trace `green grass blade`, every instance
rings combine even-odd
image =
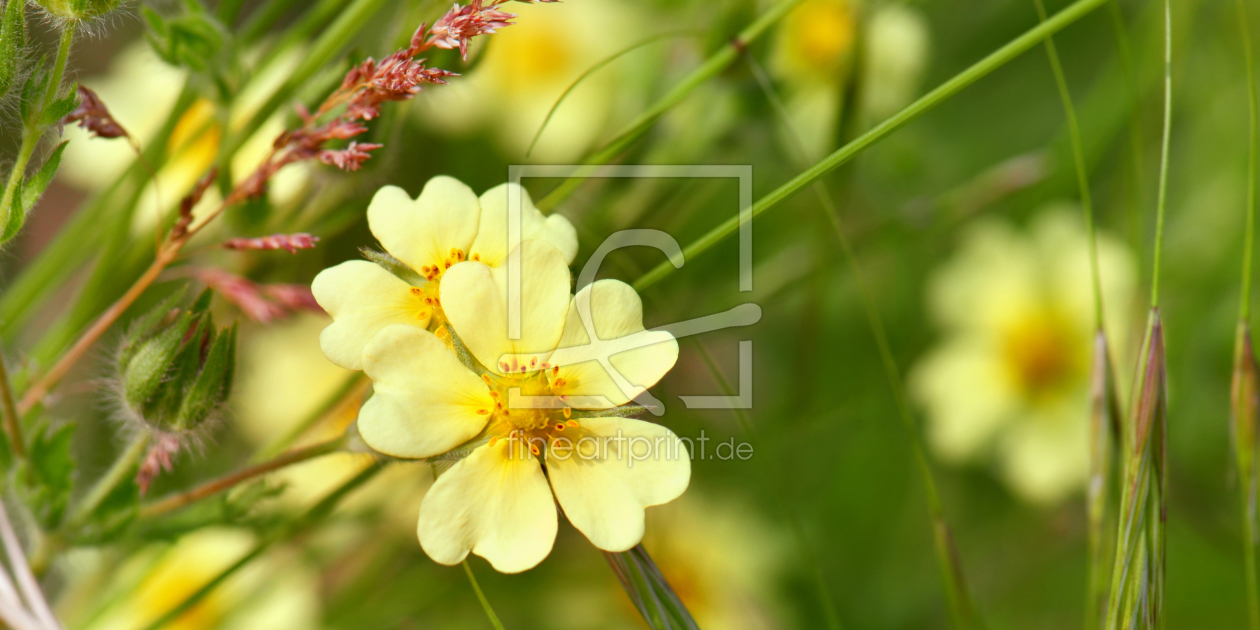
[[[491,624],[495,630],[505,630],[503,625],[499,619],[477,581],[466,558],[461,564],[477,597]]]
[[[1101,6],[1106,0],[1078,0],[1072,4],[958,74],[907,107],[841,148],[753,204],[752,213],[754,218],[776,207],[822,177],[902,127],[1012,60],[1055,33]],[[706,251],[738,230],[741,217],[732,217],[683,249],[684,256],[689,259]],[[634,287],[640,291],[655,284],[675,270],[673,265],[666,260],[635,281]]]

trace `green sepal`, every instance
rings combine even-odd
[[[199,314],[208,310],[211,304],[214,290],[207,288],[197,297],[190,309],[192,313]]]
[[[192,322],[192,315],[185,313],[173,325],[166,328],[158,335],[142,343],[128,360],[123,371],[124,399],[134,408],[140,409],[147,407],[147,403],[157,394],[166,377],[168,372],[180,354],[181,347],[188,345],[182,342],[185,334]]]
[[[41,99],[39,95],[39,90],[44,87],[47,75],[43,69],[47,62],[47,56],[41,56],[39,63],[35,65],[36,70],[32,71],[23,85],[19,102],[19,114],[23,123],[29,125],[33,123],[38,110],[33,108],[39,107]]]
[[[406,264],[387,253],[374,250],[365,247],[360,249],[361,254],[368,260],[377,264],[395,276],[413,286],[424,286],[428,281],[417,272]]]
[[[178,430],[188,430],[201,424],[225,399],[224,392],[231,389],[228,382],[232,376],[233,345],[235,338],[235,327],[220,334],[214,340],[199,372],[184,394],[180,408],[174,422],[174,428]]]
[[[159,333],[161,324],[170,317],[176,305],[183,297],[187,289],[187,284],[182,285],[144,314],[134,319],[125,334],[118,358],[118,366],[120,370],[125,372],[126,365],[141,343]]]

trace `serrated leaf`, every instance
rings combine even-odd
[[[0,98],[9,92],[18,71],[18,63],[21,52],[26,43],[25,28],[25,0],[8,0],[5,6],[3,16],[0,20]]]
[[[15,190],[14,201],[18,204],[9,215],[9,219],[0,235],[0,243],[6,242],[14,238],[23,225],[30,211],[34,208],[52,180],[56,172],[68,141],[62,141],[41,167],[37,173],[24,183],[19,182],[20,189]]]
[[[44,528],[50,529],[59,525],[71,495],[76,465],[70,451],[76,424],[65,424],[54,429],[37,432],[30,446],[28,460],[30,475],[27,481],[29,489],[28,498],[36,519]]]

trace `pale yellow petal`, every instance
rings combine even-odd
[[[471,552],[488,560],[495,569],[504,573],[516,573],[534,567],[550,553],[557,531],[557,512],[547,481],[537,460],[526,451],[523,456],[505,439],[492,446],[486,445],[478,448],[437,479],[422,502],[417,530],[422,549],[436,562],[448,565],[458,564]]]
[[[1061,402],[1036,411],[1031,410],[1004,433],[998,448],[999,462],[1005,479],[1018,496],[1036,503],[1047,504],[1057,503],[1084,489],[1088,475],[1089,441],[1086,397],[1082,396],[1068,398]]]
[[[571,302],[559,348],[550,358],[553,364],[562,366],[559,374],[566,382],[562,393],[577,397],[602,397],[614,406],[626,403],[643,391],[653,386],[674,366],[678,356],[678,342],[670,333],[663,331],[645,331],[642,321],[642,301],[631,286],[616,280],[600,280],[582,289]],[[624,380],[625,390],[597,359],[607,359]],[[589,399],[577,398],[574,406],[584,408],[607,407]],[[587,327],[589,323],[602,343],[592,344]],[[590,321],[584,322],[581,315],[583,303],[589,304]]]
[[[411,293],[409,285],[376,264],[366,261],[349,261],[327,269],[316,276],[312,284],[312,292],[317,302],[335,321],[320,334],[320,347],[331,362],[348,369],[362,369],[362,356],[364,347],[375,334],[387,326],[395,324],[404,324],[423,329],[428,325],[432,310]]]
[[[508,339],[508,264],[494,269],[479,262],[461,263],[450,268],[442,278],[440,299],[446,316],[463,342],[480,362],[488,368],[500,373],[506,372],[499,363],[504,355],[527,354],[543,360],[555,349],[561,338],[569,302],[569,271],[560,251],[546,242],[533,240],[521,243],[520,340]]]
[[[443,265],[453,248],[467,252],[476,234],[480,215],[477,197],[469,187],[455,179],[447,176],[438,176],[429,180],[417,199],[412,200],[403,189],[393,186],[382,187],[374,196],[367,211],[369,226],[373,234],[389,253],[419,272],[427,265]]]
[[[1008,377],[1001,362],[1001,352],[986,343],[984,338],[961,337],[933,351],[919,361],[908,377],[909,393],[926,410],[927,422],[926,431],[929,443],[937,455],[944,460],[956,463],[973,460],[985,452],[995,438],[1010,422],[1018,410],[1018,394],[1011,390]]]
[[[552,448],[548,453],[546,464],[553,491],[570,522],[600,549],[616,552],[626,551],[641,541],[644,531],[645,508],[666,503],[680,496],[688,487],[690,476],[690,458],[686,447],[677,436],[661,425],[632,419],[611,417],[581,420],[580,436],[567,454]]]
[[[367,444],[376,450],[395,457],[422,458],[444,453],[476,436],[485,426],[494,403],[484,382],[475,374],[463,366],[447,346],[432,333],[411,326],[393,325],[379,332],[368,344],[363,353],[363,369],[373,380],[374,393],[360,411],[358,422],[359,431]]]
[[[509,195],[512,190],[519,190],[521,197],[521,241],[534,239],[546,241],[560,250],[567,265],[572,263],[577,253],[578,245],[576,230],[564,216],[556,214],[545,216],[535,207],[528,192],[518,184],[502,184],[483,193],[480,198],[481,216],[478,232],[469,255],[492,267],[502,266],[508,251],[508,224],[510,203]]]

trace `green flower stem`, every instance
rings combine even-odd
[[[553,209],[576,189],[587,175],[600,165],[609,163],[637,139],[649,130],[657,121],[698,87],[719,74],[737,59],[743,50],[800,4],[801,0],[782,0],[738,34],[732,42],[722,47],[660,99],[620,131],[614,139],[585,161],[588,166],[563,182],[538,202],[537,207],[544,212]]]
[[[497,630],[505,630],[503,626],[478,583],[466,558],[461,564],[479,601],[491,624]]]
[[[260,541],[251,551],[221,572],[188,597],[145,628],[145,630],[159,630],[182,615],[198,603],[234,574],[261,556],[271,545],[302,533],[312,528],[329,515],[342,499],[361,486],[382,470],[385,464],[378,461],[332,491],[301,516]]]
[[[863,151],[985,76],[1009,62],[1055,33],[1101,6],[1106,0],[1079,0],[955,76],[904,109],[844,146],[755,203],[751,211],[754,218],[776,207],[834,169],[852,159]],[[683,249],[684,257],[688,260],[706,251],[738,230],[741,218],[737,216],[719,225]],[[655,284],[675,270],[671,262],[665,261],[635,281],[634,288],[641,291]]]
[[[219,478],[141,507],[140,518],[150,518],[180,509],[185,506],[225,491],[239,484],[286,467],[320,457],[344,449],[348,437],[344,435],[334,439],[291,450],[263,463],[247,467]]]
[[[0,211],[4,212],[3,225],[7,225],[13,218],[11,214],[16,198],[17,190],[25,177],[25,170],[46,128],[40,126],[38,122],[40,117],[38,113],[23,122],[22,139],[17,159],[14,164],[0,201]],[[62,30],[58,52],[51,76],[48,83],[45,96],[40,104],[40,112],[56,98],[65,69],[74,36],[74,29],[71,24]]]
[[[134,438],[109,469],[93,486],[88,493],[72,512],[66,521],[65,529],[72,530],[84,524],[112,491],[126,479],[134,474],[134,470],[146,453],[152,437],[151,432],[143,431]]]

